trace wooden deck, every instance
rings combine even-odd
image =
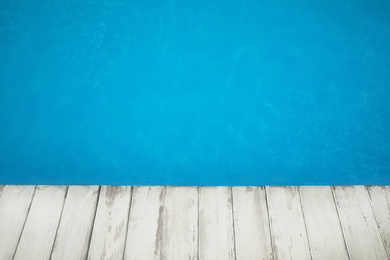
[[[31,260],[58,259],[209,259],[296,259],[300,260],[311,259],[360,259],[365,260],[390,258],[390,187],[369,186],[323,187],[183,187],[68,186],[0,186],[0,259],[27,259]]]

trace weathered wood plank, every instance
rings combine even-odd
[[[220,259],[222,260],[235,259],[234,242],[233,215],[232,208],[232,203],[231,188],[225,187],[201,187],[199,190],[199,259]]]
[[[66,187],[38,186],[34,197],[34,186],[6,186],[0,187],[0,259],[26,259],[48,259],[52,251],[52,259],[85,259],[91,237],[91,244],[88,259],[124,258],[129,259],[231,259],[272,259],[272,247],[274,251],[274,259],[307,259],[311,257],[315,259],[349,259],[341,230],[343,230],[348,251],[351,259],[390,259],[390,187],[319,187],[275,187],[267,188],[267,194],[263,187],[235,187],[231,189],[226,187],[201,188],[191,187],[135,187],[132,196],[130,187],[103,187],[98,204],[99,212],[94,221],[94,213],[96,209],[98,187],[70,187],[64,204]],[[93,222],[97,226],[91,231]],[[127,227],[128,217],[130,221]]]
[[[138,260],[147,259],[161,259],[161,253],[162,249],[161,245],[162,241],[163,213],[165,194],[165,187],[159,186],[153,187],[134,187],[133,191],[130,214],[127,236],[125,254],[125,259],[140,259]]]
[[[265,259],[273,259],[272,254],[271,239],[269,225],[269,221],[266,198],[265,189],[264,187],[233,187],[233,202],[234,218],[236,256],[238,260]]]
[[[312,258],[315,260],[320,259],[326,260],[331,259],[349,259],[338,215],[331,188],[329,186],[325,187],[299,187],[302,205],[309,241]]]
[[[381,186],[383,187],[376,186],[371,187],[367,187],[369,194],[371,204],[381,235],[389,260],[390,258],[390,187]]]
[[[21,238],[15,255],[15,259],[49,259],[51,253],[63,206],[67,187],[59,186],[38,186],[36,190]]]
[[[0,259],[13,259],[17,246],[20,237],[26,220],[33,196],[35,188],[35,186],[16,186],[6,185],[0,198]]]
[[[97,186],[70,186],[67,195],[59,227],[52,254],[51,259],[86,259],[88,251],[89,243],[96,209],[99,187]]]
[[[197,259],[198,255],[198,191],[196,187],[166,187],[166,196],[164,210],[163,245],[162,259]]]
[[[88,256],[88,259],[122,259],[124,256],[124,251],[128,221],[130,207],[131,193],[131,187],[119,186],[102,186],[101,188],[95,220],[91,240]]]
[[[351,259],[387,259],[386,252],[371,208],[366,190],[363,186],[352,186],[347,187],[334,187],[333,189],[341,223],[343,229],[348,251]]]
[[[308,240],[305,227],[298,189],[297,187],[267,187],[267,195],[270,221],[272,242],[275,260],[280,259],[297,259],[301,260],[306,259],[311,259],[309,248]]]

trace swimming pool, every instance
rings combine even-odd
[[[128,185],[155,184],[178,185],[253,185],[390,184],[390,2],[382,0],[314,1],[271,1],[267,0],[251,1],[177,1],[101,1],[41,1],[38,6],[32,2],[4,0],[0,5],[0,183],[35,184],[113,184]]]

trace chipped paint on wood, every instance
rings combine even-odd
[[[36,191],[31,206],[21,237],[14,259],[39,259],[44,260],[50,258],[55,237],[58,227],[65,199],[67,187],[61,186],[37,186]]]
[[[92,230],[98,196],[99,186],[70,186],[67,195],[58,232],[52,254],[51,259],[86,259],[87,257],[89,242]]]
[[[264,187],[233,187],[233,199],[234,219],[235,235],[236,257],[243,260],[250,259],[254,259],[269,260],[273,259],[272,254],[271,240],[267,207],[266,196]]]
[[[162,259],[198,259],[198,193],[196,187],[166,187],[166,195],[164,211],[164,218],[163,239],[162,243],[163,247],[162,255]]]
[[[131,193],[131,187],[123,186],[102,186],[101,188],[95,220],[92,234],[88,256],[88,259],[122,259],[124,256],[124,251],[128,219],[130,207]]]
[[[297,187],[267,187],[267,196],[268,202],[270,223],[272,238],[272,242],[275,260],[282,259],[296,259],[298,260],[311,259],[308,242],[299,195]]]
[[[390,259],[390,187],[370,186],[372,187],[367,187],[367,191],[368,191],[371,204],[380,233],[389,259]]]
[[[125,253],[125,259],[161,259],[162,244],[161,246],[163,224],[164,222],[163,212],[165,193],[165,187],[161,186],[155,186],[153,187],[133,187],[133,193],[131,207]]]
[[[20,186],[6,185],[0,198],[0,259],[12,259],[16,251],[18,243],[20,237],[26,220],[33,196],[35,190],[35,186]]]
[[[70,187],[65,200],[66,187],[40,186],[13,186],[5,185],[0,200],[0,259],[26,259],[49,259],[51,251],[53,259],[69,258],[85,259],[85,252],[79,248],[89,249],[89,259],[176,259],[195,259],[202,258],[225,259],[234,258],[233,253],[237,259],[309,259],[311,252],[313,259],[325,259],[330,258],[345,259],[345,254],[336,254],[346,243],[351,259],[387,259],[389,246],[388,242],[390,209],[389,200],[389,187],[303,187],[299,188],[295,187],[210,187],[206,188],[188,187],[134,187],[134,197],[131,193],[131,187],[102,187],[100,195],[96,193],[97,187]],[[77,224],[85,221],[94,224],[92,233]],[[342,226],[343,236],[340,240],[340,230],[334,229],[339,219]],[[233,224],[234,235],[229,234],[231,220]],[[73,251],[74,255],[66,255],[61,252]],[[333,191],[333,203],[329,191]],[[71,232],[78,228],[74,226],[79,226],[79,232]],[[97,213],[91,218],[91,211]],[[332,252],[327,251],[327,247],[332,248]]]
[[[366,190],[363,186],[355,186],[353,187],[334,187],[334,194],[346,243],[349,254],[351,259],[387,259],[386,252],[371,208]]]
[[[332,259],[349,259],[343,236],[340,222],[337,213],[337,211],[333,196],[330,187],[299,187],[303,211],[309,240],[310,248],[313,259],[321,259],[325,260]]]
[[[232,207],[231,188],[225,187],[201,187],[199,190],[199,259],[220,259],[222,260],[235,259],[233,220]]]

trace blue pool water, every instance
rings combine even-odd
[[[1,0],[0,5],[0,183],[32,184],[113,184],[130,185],[147,184],[192,185],[390,184],[390,2],[386,0],[311,1],[307,0],[212,0],[208,1],[182,0],[51,1]]]

